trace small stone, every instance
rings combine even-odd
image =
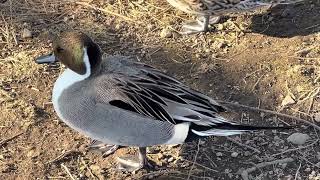
[[[172,37],[173,34],[171,30],[167,28],[166,28],[162,30],[160,34],[160,37],[163,38],[168,38]]]
[[[317,152],[316,158],[319,160],[320,160],[320,152]]]
[[[115,25],[115,29],[118,30],[122,29],[123,25],[120,23],[119,23]]]
[[[281,106],[287,106],[293,104],[295,104],[296,103],[293,96],[289,94],[287,94],[285,98],[283,100],[281,104]]]
[[[287,167],[287,163],[282,163],[281,165],[282,169],[285,169]]]
[[[320,113],[315,113],[314,115],[314,119],[316,122],[320,122]]]
[[[203,140],[199,140],[199,144],[201,145],[205,145],[203,144],[207,143]]]
[[[29,30],[25,28],[24,28],[22,32],[22,38],[24,39],[28,38],[32,38],[32,32]]]
[[[63,19],[64,22],[67,22],[69,19],[66,15]]]
[[[100,167],[97,165],[90,165],[90,169],[94,172],[99,172],[100,171]]]
[[[152,30],[156,27],[155,26],[151,24],[148,24],[147,27],[147,29],[151,31]]]
[[[217,152],[216,155],[218,157],[220,157],[224,155],[220,152]]]
[[[174,161],[174,157],[170,157],[168,160],[168,162],[170,162]]]
[[[222,30],[224,29],[224,25],[222,24],[217,24],[217,30],[221,31]]]
[[[310,172],[311,170],[311,168],[309,167],[304,170],[306,172]]]
[[[293,143],[291,144],[301,145],[305,144],[308,139],[310,139],[310,136],[306,134],[300,133],[294,133],[288,137],[287,140],[287,141]]]
[[[236,152],[232,152],[231,155],[231,157],[236,157],[240,154]]]
[[[221,42],[217,44],[216,47],[218,49],[219,49],[223,48],[226,44],[223,42]]]
[[[158,159],[163,159],[164,157],[165,156],[161,153],[158,154]]]
[[[248,151],[245,151],[244,154],[244,156],[250,156],[252,154]]]
[[[28,157],[33,157],[35,153],[35,150],[31,149],[33,150],[28,151],[27,156]]]
[[[190,166],[190,163],[186,162],[185,162],[181,164],[181,167],[184,167],[182,168]]]

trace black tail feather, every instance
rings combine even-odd
[[[219,129],[240,130],[248,131],[265,130],[281,130],[292,129],[296,127],[294,126],[255,126],[247,125],[231,124],[224,124],[220,126],[211,127],[214,128]]]
[[[191,131],[191,130],[202,131],[206,131],[212,129],[228,130],[233,131],[231,130],[248,131],[269,130],[284,130],[293,129],[296,127],[294,126],[257,126],[245,125],[235,124],[226,123],[222,124],[213,126],[202,126],[194,124],[191,125],[190,128],[188,135],[185,141],[187,142],[195,140],[201,138],[208,137],[206,136],[199,136]]]

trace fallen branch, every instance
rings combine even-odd
[[[70,172],[68,168],[63,164],[61,164],[61,165],[69,176],[72,180],[76,180]]]
[[[283,159],[276,160],[269,162],[264,162],[256,164],[254,167],[249,168],[245,170],[241,173],[241,178],[242,176],[243,180],[249,180],[249,173],[250,173],[260,168],[281,163],[287,163],[292,162],[295,160],[292,158],[285,158]]]
[[[319,140],[316,140],[316,141],[306,146],[296,148],[292,149],[289,149],[282,152],[271,155],[271,157],[277,156],[283,154],[290,152],[291,152],[307,148],[312,146],[319,142]]]
[[[22,132],[18,134],[13,136],[14,137],[7,138],[9,139],[5,139],[1,141],[0,142],[0,147],[1,147],[6,144],[10,141],[11,141],[23,134],[25,132]]]
[[[194,159],[194,161],[189,171],[187,179],[188,180],[190,179],[192,171],[194,167],[197,160],[198,154],[200,150],[200,140],[199,140],[197,145],[197,149]]]
[[[63,159],[68,156],[72,154],[81,154],[81,152],[73,150],[69,150],[63,153],[51,160],[45,163],[46,164],[50,164],[55,163],[62,160]]]
[[[263,112],[287,118],[302,122],[314,127],[315,128],[319,131],[320,131],[320,127],[317,125],[313,123],[303,119],[289,115],[285,114],[270,110],[262,109],[245,105],[237,103],[224,101],[216,101],[222,104],[226,104],[229,105],[243,108],[255,111]]]

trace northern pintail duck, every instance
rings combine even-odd
[[[145,64],[132,61],[129,57],[119,56],[104,57],[98,45],[87,35],[77,32],[64,32],[53,41],[53,53],[36,59],[38,63],[51,63],[60,60],[67,68],[58,78],[53,86],[52,99],[54,108],[60,119],[73,129],[91,138],[112,146],[114,151],[119,145],[139,147],[139,163],[130,163],[119,158],[119,163],[128,170],[136,170],[148,165],[146,154],[146,146],[180,144],[198,138],[210,136],[226,136],[240,134],[247,131],[263,129],[275,129],[284,127],[257,127],[237,124],[222,117],[219,113],[224,112],[225,108],[208,96],[189,87],[178,80],[165,74],[159,70]]]
[[[252,10],[259,8],[268,7],[274,6],[280,4],[287,4],[296,3],[304,0],[167,0],[171,5],[180,10],[190,14],[196,15],[202,17],[195,22],[184,24],[182,33],[189,34],[199,32],[203,32],[208,30],[208,25],[211,24],[218,23],[220,19],[220,16],[229,13],[245,11]]]

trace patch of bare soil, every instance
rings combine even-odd
[[[222,23],[212,26],[212,32],[188,36],[180,36],[177,32],[182,22],[194,18],[172,8],[164,1],[147,0],[143,1],[106,0],[76,1],[5,0],[0,2],[0,49],[0,179],[243,179],[320,179],[320,158],[319,125],[320,121],[319,84],[320,70],[319,66],[320,54],[320,1],[312,0],[296,5],[283,6],[246,14],[231,14],[225,17]],[[231,137],[212,137],[179,146],[162,146],[149,148],[149,157],[156,165],[155,170],[144,170],[134,173],[125,173],[116,170],[116,157],[135,153],[135,148],[124,148],[104,159],[99,152],[88,151],[87,146],[90,140],[71,129],[59,120],[53,110],[51,103],[51,92],[53,83],[63,68],[58,64],[43,66],[34,63],[34,58],[50,51],[50,34],[70,29],[79,30],[87,33],[95,39],[106,53],[133,56],[138,60],[159,68],[176,77],[192,87],[222,101],[238,102],[249,106],[268,109],[308,120],[309,124],[300,121],[271,114],[228,105],[231,112],[228,117],[243,123],[258,125],[289,125],[296,126],[295,130],[275,131],[263,131]],[[308,140],[300,145],[293,144],[286,139],[294,133],[302,133],[309,136]]]

